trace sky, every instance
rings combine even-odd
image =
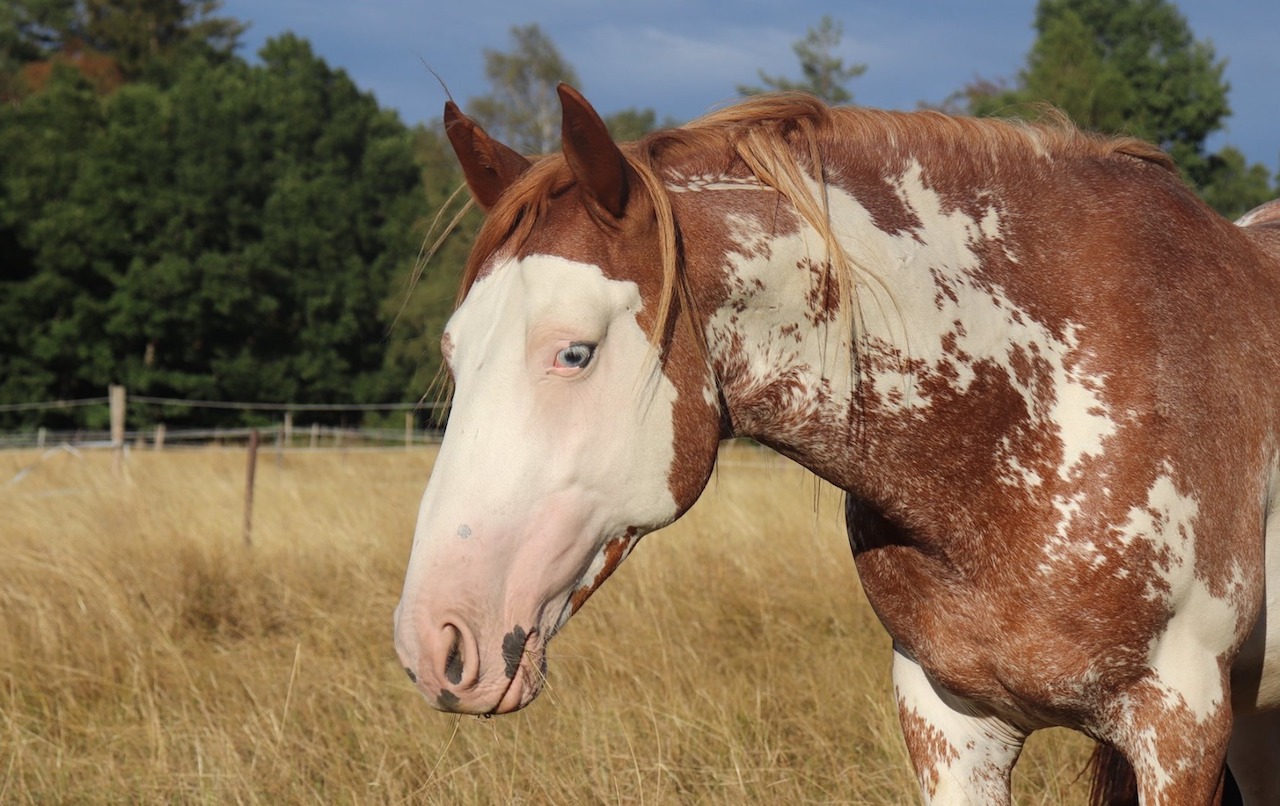
[[[626,108],[652,108],[661,119],[689,120],[733,100],[739,84],[759,84],[758,71],[795,78],[800,70],[791,46],[828,14],[844,27],[838,54],[846,64],[867,64],[867,72],[848,85],[859,105],[911,110],[923,102],[937,104],[976,78],[1014,81],[1033,43],[1033,0],[548,0],[224,0],[221,13],[249,23],[240,52],[251,59],[267,40],[288,30],[310,41],[316,53],[411,124],[437,121],[447,96],[433,70],[465,111],[467,100],[491,92],[484,74],[484,50],[511,51],[510,28],[536,22],[580,76],[579,88],[604,116]],[[1187,18],[1195,39],[1209,41],[1226,66],[1232,115],[1208,146],[1233,145],[1274,172],[1280,171],[1280,8],[1278,0],[1181,0],[1175,3]]]

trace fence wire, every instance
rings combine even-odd
[[[264,427],[174,428],[159,427],[124,431],[123,443],[133,446],[187,446],[246,442],[254,429],[289,448],[400,444],[428,444],[439,440],[439,431],[432,429],[411,428],[407,429],[331,426],[315,423],[292,426],[293,413],[375,412],[404,411],[408,413],[447,411],[448,404],[423,402],[379,403],[280,403],[200,400],[142,395],[127,395],[127,405],[137,405],[283,413],[287,422]],[[108,447],[116,445],[110,431],[85,429],[60,430],[40,428],[32,431],[0,432],[0,449],[34,448],[42,449],[47,446]],[[0,413],[45,410],[52,411],[91,406],[110,406],[112,398],[106,397],[0,404]]]

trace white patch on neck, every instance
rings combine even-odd
[[[984,241],[997,241],[1014,260],[1003,240],[998,203],[991,203],[978,221],[957,210],[946,211],[938,194],[924,184],[919,163],[914,163],[896,182],[899,196],[923,223],[920,231],[884,238],[893,242],[884,248],[899,259],[890,265],[901,276],[889,280],[895,306],[909,337],[905,346],[892,340],[893,324],[882,315],[883,307],[863,306],[867,332],[886,349],[905,348],[912,360],[923,361],[927,372],[936,373],[945,367],[956,374],[950,386],[958,392],[966,391],[976,378],[975,367],[980,364],[1002,368],[1036,424],[1056,428],[1063,443],[1064,459],[1057,472],[1061,479],[1070,480],[1073,469],[1084,457],[1101,454],[1103,440],[1118,429],[1100,395],[1104,380],[1080,369],[1079,326],[1070,323],[1058,334],[1011,301],[1001,288],[976,275],[981,263],[974,247]],[[904,409],[927,408],[931,402],[920,395],[908,376],[888,372],[876,379],[877,389]],[[1049,390],[1036,388],[1035,380],[1020,381],[1014,361],[1042,363],[1048,371]],[[947,338],[954,339],[949,351],[943,344]],[[1046,407],[1045,396],[1051,390],[1053,398]]]
[[[872,362],[871,385],[886,410],[904,412],[927,410],[934,402],[920,390],[922,377],[946,377],[954,392],[965,393],[976,379],[978,365],[999,368],[1023,399],[1034,427],[1053,429],[1061,439],[1064,457],[1056,475],[1067,481],[1084,458],[1101,454],[1103,441],[1119,428],[1101,397],[1104,379],[1084,370],[1079,326],[1069,323],[1057,333],[1011,301],[1002,288],[980,276],[979,245],[996,243],[1012,263],[1018,260],[1004,241],[999,199],[992,198],[978,219],[945,207],[938,193],[924,183],[922,167],[914,161],[894,183],[898,196],[922,223],[919,228],[893,235],[873,226],[871,214],[850,194],[834,186],[826,191],[839,242],[860,274],[857,295],[862,332],[859,348]],[[795,233],[777,236],[761,221],[739,214],[726,216],[727,229],[740,250],[728,254],[731,297],[709,320],[709,341],[721,366],[728,364],[726,350],[741,351],[735,366],[746,365],[746,377],[730,379],[740,389],[768,386],[786,378],[797,393],[788,410],[779,411],[774,423],[782,427],[811,409],[818,389],[831,401],[848,405],[855,379],[851,364],[854,347],[845,327],[810,324],[806,300],[808,272],[793,267],[825,258],[825,243],[804,221]],[[1004,480],[1015,487],[1046,481],[1007,455]],[[1029,361],[1043,370],[1020,380],[1015,364]],[[902,372],[908,361],[919,370]]]

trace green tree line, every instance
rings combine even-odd
[[[388,357],[388,299],[414,263],[430,199],[423,192],[423,161],[414,153],[422,138],[313,53],[307,42],[288,34],[268,42],[252,66],[232,52],[241,25],[211,16],[217,3],[152,0],[76,3],[28,0],[9,7],[4,27],[6,100],[0,109],[0,347],[0,403],[100,396],[109,383],[123,383],[135,394],[192,399],[307,403],[404,400],[410,378]],[[4,425],[100,425],[101,411],[2,414]],[[139,410],[141,418],[209,422],[210,412]],[[114,34],[116,16],[122,30],[160,31],[151,48]]]
[[[406,401],[428,392],[441,364],[438,342],[480,214],[472,210],[446,233],[424,265],[428,235],[459,209],[460,174],[439,126],[408,127],[293,34],[269,40],[252,65],[236,52],[244,24],[219,15],[219,0],[12,0],[0,9],[0,404],[103,396],[109,383],[123,383],[136,395],[204,400],[309,403]],[[1235,215],[1275,194],[1268,171],[1229,146],[1211,154],[1204,144],[1230,114],[1222,60],[1195,38],[1174,6],[1164,0],[1040,0],[1035,20],[1038,35],[1024,71],[1012,80],[975,82],[945,104],[963,113],[1016,113],[1043,99],[1056,104],[1087,129],[1133,132],[1159,143],[1177,157],[1190,184],[1225,215]],[[464,103],[487,127],[529,154],[555,149],[555,82],[580,83],[573,68],[537,24],[512,28],[510,50],[484,53],[491,93]],[[849,83],[869,68],[837,57],[842,26],[826,17],[795,45],[801,78],[759,74],[763,87],[740,86],[741,94],[776,89],[809,91],[835,103],[853,100]],[[101,426],[105,411],[0,411],[0,428]],[[145,408],[131,413],[138,426],[158,419],[174,425],[252,420],[253,414]],[[627,109],[608,117],[616,137],[633,139],[660,124],[651,109]]]
[[[1189,185],[1222,214],[1232,219],[1280,193],[1272,184],[1269,170],[1262,164],[1249,165],[1243,153],[1229,144],[1211,153],[1207,141],[1224,127],[1230,115],[1229,86],[1223,77],[1226,64],[1208,41],[1196,39],[1186,19],[1173,3],[1162,0],[1039,0],[1033,22],[1037,36],[1023,69],[1012,83],[976,82],[954,96],[961,111],[972,114],[1038,114],[1037,102],[1049,102],[1063,111],[1079,126],[1097,132],[1130,134],[1157,143],[1174,158]]]

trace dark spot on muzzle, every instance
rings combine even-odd
[[[459,698],[452,692],[443,689],[437,697],[437,702],[442,709],[447,711],[456,712],[458,706],[460,702]]]
[[[455,639],[449,650],[446,660],[445,669],[445,674],[448,681],[456,686],[461,682],[463,671],[463,662],[458,639]]]
[[[528,638],[528,634],[521,626],[517,626],[503,638],[502,653],[505,663],[505,674],[508,679],[514,679],[520,664],[524,648]]]
[[[417,679],[416,675],[412,669],[404,666],[404,670],[407,674],[412,683],[417,683]]]

